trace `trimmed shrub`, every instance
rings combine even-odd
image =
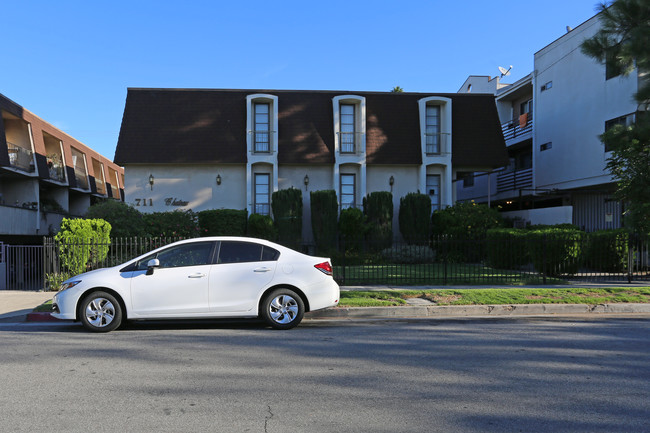
[[[504,229],[489,229],[486,233],[486,245],[487,261],[488,265],[498,269],[517,269],[529,263],[531,258],[528,253],[527,240],[528,231],[523,229]]]
[[[248,228],[247,232],[249,236],[264,239],[271,241],[277,241],[277,230],[271,217],[267,215],[251,214],[248,220]]]
[[[110,223],[112,228],[111,233],[112,237],[130,237],[145,236],[148,234],[143,214],[133,207],[123,202],[115,200],[108,200],[90,206],[85,215],[85,218],[92,219],[100,218]]]
[[[190,238],[199,236],[199,231],[196,214],[191,210],[176,210],[167,212],[156,212],[142,214],[145,222],[148,234],[155,237],[179,237]]]
[[[397,248],[390,248],[384,249],[381,253],[382,258],[388,263],[401,264],[429,264],[435,262],[436,252],[431,247],[422,245],[404,245]]]
[[[299,250],[302,243],[302,222],[303,208],[302,193],[300,189],[292,188],[277,191],[272,194],[272,200],[271,204],[276,227],[278,232],[278,239],[280,244]]]
[[[448,235],[457,236],[470,239],[484,239],[488,229],[503,227],[504,223],[502,217],[498,211],[485,205],[481,205],[471,202],[465,203],[457,203],[453,206],[433,212],[431,216],[431,230],[434,235]]]
[[[368,227],[367,237],[370,247],[381,249],[389,248],[392,243],[392,238],[393,200],[392,193],[383,191],[373,192],[363,198],[364,215],[366,215]]]
[[[430,223],[431,201],[428,195],[419,193],[410,193],[400,199],[399,217],[399,224],[400,232],[407,243],[413,245],[427,245],[429,241],[430,229]]]
[[[338,229],[337,224],[338,208],[336,192],[333,190],[323,190],[310,192],[312,230],[314,238],[319,254],[328,252],[336,248]]]
[[[201,236],[245,236],[247,227],[248,213],[246,209],[242,210],[228,209],[215,209],[213,210],[206,210],[198,212],[198,222]]]
[[[578,230],[572,229],[561,229],[545,228],[547,229],[528,230],[528,250],[535,269],[539,272],[544,272],[548,275],[552,276],[571,275],[577,272],[580,264],[582,239],[584,233]]]
[[[339,231],[345,251],[356,251],[360,250],[366,233],[366,219],[361,210],[354,208],[348,208],[341,211],[339,218]]]
[[[615,230],[602,230],[586,234],[587,243],[583,256],[584,265],[590,269],[605,272],[622,272],[627,269],[628,257],[629,233],[623,229],[617,229]]]

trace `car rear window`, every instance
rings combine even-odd
[[[274,261],[278,259],[280,254],[278,250],[259,244],[250,242],[228,241],[222,241],[219,252],[218,263],[240,263],[247,262],[270,261]]]

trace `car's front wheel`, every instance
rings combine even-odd
[[[288,289],[277,289],[266,296],[263,301],[261,307],[261,317],[272,327],[276,329],[290,329],[298,325],[301,321],[304,315],[305,308],[304,303],[300,296],[293,291]]]
[[[95,332],[108,332],[113,330],[120,326],[122,319],[122,312],[121,305],[114,296],[108,293],[100,291],[96,291],[84,297],[79,305],[79,309],[78,316],[84,327],[89,330]]]

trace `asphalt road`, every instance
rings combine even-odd
[[[215,322],[133,325],[128,329],[101,335],[85,333],[79,325],[39,323],[0,324],[0,430],[10,432],[55,431],[274,432],[650,432],[650,320],[646,318],[589,318],[457,319],[305,323],[293,331],[273,331],[256,324],[237,322]]]

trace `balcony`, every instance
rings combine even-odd
[[[339,136],[339,148],[341,154],[350,155],[358,155],[362,153],[361,144],[361,132],[336,132]]]
[[[529,188],[532,187],[532,167],[527,169],[501,172],[497,176],[497,193],[525,188]]]
[[[253,137],[252,144],[252,154],[273,154],[272,137],[274,131],[250,131]]]
[[[47,157],[47,165],[50,179],[60,182],[65,182],[65,168],[63,164],[59,155],[52,154]]]
[[[504,123],[501,125],[504,138],[507,144],[513,144],[507,142],[517,139],[525,139],[530,138],[532,131],[533,112],[521,115],[518,119],[514,119]]]
[[[77,189],[78,188],[86,190],[89,188],[88,183],[88,179],[86,173],[75,169],[75,177],[77,185]]]
[[[261,215],[270,215],[270,204],[266,203],[257,203],[254,205],[254,209],[253,213]]]
[[[33,152],[20,146],[10,142],[7,142],[8,153],[10,165],[13,167],[29,173],[35,172],[35,167],[34,163]]]
[[[425,133],[425,151],[427,156],[438,156],[449,153],[448,149],[447,138],[450,135],[447,133]]]

